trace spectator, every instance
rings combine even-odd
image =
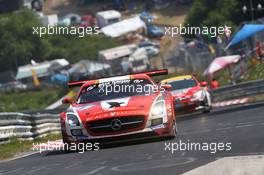
[[[259,61],[262,63],[264,55],[263,46],[262,48],[262,43],[258,42],[256,44],[256,52],[258,56]]]
[[[211,89],[216,89],[220,87],[219,83],[218,82],[214,77],[211,82]]]

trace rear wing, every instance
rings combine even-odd
[[[168,75],[168,71],[167,69],[164,69],[160,70],[155,70],[146,72],[142,72],[131,74],[121,75],[115,76],[105,77],[99,78],[102,79],[116,77],[123,76],[136,75],[143,74],[147,75],[151,77],[155,76]],[[78,87],[82,86],[82,85],[87,83],[89,81],[94,81],[97,79],[90,79],[92,80],[87,80],[81,81],[71,82],[67,83],[68,87]]]
[[[87,83],[87,81],[90,81],[88,80],[86,81],[82,81],[70,82],[67,83],[68,87],[72,88],[73,87],[79,87],[86,83]]]
[[[160,70],[156,70],[147,72],[137,73],[136,73],[133,75],[138,74],[145,74],[152,77],[153,76],[154,76],[168,75],[168,70],[167,69],[164,69]]]

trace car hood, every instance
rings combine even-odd
[[[78,114],[82,121],[91,121],[118,116],[122,117],[123,116],[144,115],[148,115],[149,112],[152,104],[155,99],[156,95],[152,95],[150,96],[135,96],[123,98],[108,100],[92,103],[76,105],[73,108]]]
[[[176,90],[171,91],[172,94],[174,98],[188,98],[188,97],[190,98],[193,94],[201,89],[199,86],[195,86],[195,87],[188,88]]]

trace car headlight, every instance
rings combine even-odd
[[[193,95],[191,100],[194,101],[198,100],[202,101],[204,99],[204,95],[203,91],[200,90],[200,91],[195,92]]]
[[[150,113],[150,118],[155,118],[164,116],[166,113],[166,109],[164,101],[158,101],[160,102],[156,102],[152,108],[151,112]]]
[[[161,124],[165,122],[167,122],[167,118],[166,109],[165,101],[163,100],[159,100],[155,102],[154,103],[150,111],[149,118],[148,117],[147,127],[153,127]]]
[[[80,126],[80,123],[76,115],[72,114],[67,114],[67,121],[68,123],[71,127]]]

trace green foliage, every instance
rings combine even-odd
[[[80,39],[78,36],[54,35],[40,37],[36,35],[33,35],[33,27],[41,26],[40,19],[31,11],[26,9],[19,12],[9,13],[11,14],[0,15],[0,64],[1,72],[11,69],[15,71],[18,66],[30,63],[30,60],[33,59],[38,62],[45,60],[49,60],[57,58],[65,58],[72,63],[84,59],[96,59],[98,50],[109,48],[120,45],[119,41],[103,36],[86,36]]]
[[[245,21],[249,21],[253,19],[251,19],[250,2],[249,0],[195,0],[187,17],[186,24],[189,24],[193,26],[198,26],[203,25],[208,26],[212,26],[227,25],[236,26],[242,22]],[[262,17],[263,17],[264,11],[254,10],[253,15],[255,20],[256,19]],[[260,3],[261,5],[261,0],[254,0],[252,6],[253,4],[252,8],[257,9],[257,5]],[[245,6],[246,6],[248,10],[244,13],[242,9],[244,5]]]
[[[61,36],[56,35],[58,36],[49,36],[45,38],[51,46],[49,46],[50,53],[49,57],[50,59],[59,58],[63,57],[68,59],[71,63],[84,59],[96,59],[97,55],[97,52],[100,50],[105,49],[119,45],[119,44],[116,40],[102,36],[93,36],[80,38],[77,36],[67,36],[59,35]]]
[[[208,9],[206,4],[204,0],[195,0],[193,4],[190,11],[187,16],[186,22],[184,23],[189,24],[192,26],[198,26],[202,23],[200,22],[205,20],[209,10]]]
[[[247,81],[252,80],[264,79],[264,63],[260,64],[259,64],[255,66],[252,66],[248,71],[245,77],[246,82]]]
[[[185,25],[196,26],[205,26],[209,27],[214,26],[231,26],[233,31],[235,30],[237,25],[241,23],[243,21],[250,20],[248,17],[250,16],[247,11],[244,15],[241,8],[245,5],[249,6],[250,7],[247,1],[245,0],[213,0],[215,1],[209,0],[195,0],[192,6],[190,11],[187,16],[186,20]],[[254,3],[255,7],[257,6]]]
[[[14,69],[17,64],[24,64],[29,61],[29,59],[33,57],[34,52],[38,53],[42,53],[42,50],[35,50],[34,47],[33,42],[39,45],[41,44],[41,40],[35,37],[30,37],[33,25],[38,25],[38,21],[37,17],[33,15],[28,11],[24,11],[20,13],[5,15],[1,16],[0,21],[0,49],[1,47],[0,54],[0,63],[1,71],[10,68]],[[26,23],[25,19],[29,19]]]
[[[207,26],[216,26],[229,24],[233,24],[239,22],[234,20],[233,16],[238,15],[240,9],[236,9],[238,8],[238,0],[217,0],[213,1],[209,0],[195,0],[189,13],[187,17],[186,24],[189,24],[193,26],[198,26],[202,25]]]
[[[59,99],[65,94],[64,90],[56,89],[50,90],[52,89],[44,89],[46,90],[34,91],[23,92],[19,93],[3,94],[0,95],[0,112],[7,112],[22,111],[29,110],[44,109],[49,105],[53,103]]]

